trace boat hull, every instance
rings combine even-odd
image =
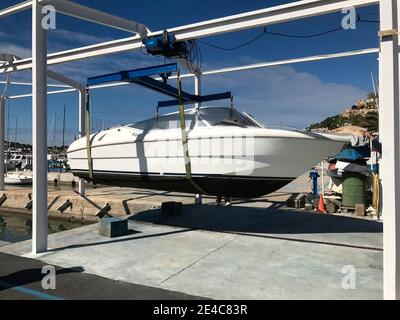
[[[223,196],[227,196],[239,198],[252,198],[271,193],[283,187],[295,179],[286,177],[265,177],[217,175],[193,175],[192,178],[201,189],[205,191],[207,195]],[[93,179],[90,179],[88,171],[80,170],[74,170],[72,174],[86,180],[101,184],[117,186],[169,191],[175,192],[196,193],[202,193],[183,174],[165,174],[161,176],[157,174],[133,172],[97,171],[93,171]]]
[[[31,177],[27,177],[9,176],[5,175],[4,182],[5,184],[10,185],[28,185],[32,184],[32,179]]]

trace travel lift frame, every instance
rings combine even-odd
[[[47,152],[46,134],[40,132],[46,123],[47,117],[46,80],[47,66],[94,57],[140,49],[143,38],[162,34],[163,30],[152,32],[142,26],[140,33],[136,23],[115,17],[74,3],[61,0],[34,0],[23,2],[14,6],[0,10],[0,18],[28,9],[32,8],[32,47],[33,57],[0,65],[0,73],[12,72],[32,69],[33,144],[34,148],[33,215],[33,223],[32,250],[34,254],[47,251],[47,181],[46,177],[47,163],[44,156]],[[379,87],[380,105],[379,115],[380,137],[382,144],[382,157],[380,161],[382,192],[382,212],[384,219],[384,299],[400,299],[400,145],[399,78],[399,53],[400,7],[395,0],[303,0],[282,5],[168,29],[167,31],[175,35],[177,41],[182,41],[270,25],[339,11],[344,8],[376,5],[380,7]],[[47,55],[46,38],[46,31],[40,27],[40,22],[44,15],[41,11],[44,4],[53,4],[58,12],[86,20],[135,33],[136,35],[121,39],[54,53]],[[277,62],[266,62],[264,66],[318,60],[323,56],[316,56]],[[225,72],[252,69],[250,66],[228,68]],[[353,52],[348,54],[340,53],[343,57],[356,54]],[[326,59],[335,57],[332,55],[326,55]],[[197,74],[198,85],[201,77]],[[61,92],[70,89],[56,91]],[[256,68],[261,66],[252,65]]]

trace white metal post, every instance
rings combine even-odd
[[[201,72],[197,72],[195,75],[195,85],[194,87],[195,95],[201,95]],[[195,197],[195,204],[199,204],[198,205],[202,204],[202,195],[200,194],[196,194]],[[201,102],[197,102],[195,105],[195,109],[198,110],[201,106]],[[195,120],[198,121],[198,118]]]
[[[194,87],[195,95],[201,95],[201,73],[199,72],[198,71],[195,75],[195,85]],[[201,107],[201,102],[197,102],[195,105],[195,108],[198,109]]]
[[[4,150],[5,130],[5,101],[4,97],[0,96],[0,190],[3,191],[4,189],[4,173],[5,169],[4,158]]]
[[[84,137],[86,133],[85,132],[85,90],[86,89],[82,88],[79,91],[79,138],[80,138]],[[81,178],[79,180],[79,184],[78,189],[80,196],[85,196],[85,180]]]
[[[47,205],[47,46],[46,31],[41,25],[44,15],[41,11],[42,7],[37,0],[32,1],[32,101],[32,122],[33,131],[32,135],[33,153],[33,190],[32,194],[33,198],[32,211],[33,220],[32,247],[32,253],[35,254],[47,251],[48,220]]]
[[[384,257],[383,261],[384,265],[384,299],[400,299],[400,186],[400,129],[399,96],[399,68],[398,45],[398,37],[394,30],[398,28],[397,13],[397,0],[382,0],[380,8],[380,31],[381,35],[379,65],[379,89],[380,109],[379,122],[380,136],[382,144],[382,157],[380,163],[380,172],[382,184],[382,213],[384,225],[383,239],[384,247]]]
[[[324,161],[321,161],[320,165],[321,163],[321,193],[324,198],[324,182],[325,184],[324,179]]]

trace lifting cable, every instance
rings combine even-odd
[[[379,174],[375,173],[372,173],[373,177],[373,195],[372,206],[375,208],[376,212],[378,218],[380,218],[380,185]]]
[[[185,125],[185,121],[184,106],[182,96],[182,84],[179,70],[177,75],[178,87],[178,97],[179,109],[180,119],[181,137],[184,156],[185,166],[186,177],[190,183],[194,186],[196,190],[198,190],[200,194],[208,194],[193,180],[191,172],[191,163],[189,154],[188,143],[188,139],[186,130]]]
[[[87,86],[85,89],[85,122],[86,126],[85,130],[86,140],[86,147],[88,163],[88,167],[89,179],[93,181],[93,163],[91,155],[90,131],[90,102],[89,89]]]

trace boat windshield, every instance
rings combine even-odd
[[[185,124],[186,128],[192,128],[196,126],[204,127],[221,126],[255,127],[261,127],[260,124],[253,120],[251,117],[247,116],[234,109],[223,107],[204,107],[199,109],[198,113],[197,115],[195,109],[189,109],[185,110]],[[145,131],[156,129],[175,129],[180,128],[180,117],[178,112],[173,113],[138,122],[128,126]]]

